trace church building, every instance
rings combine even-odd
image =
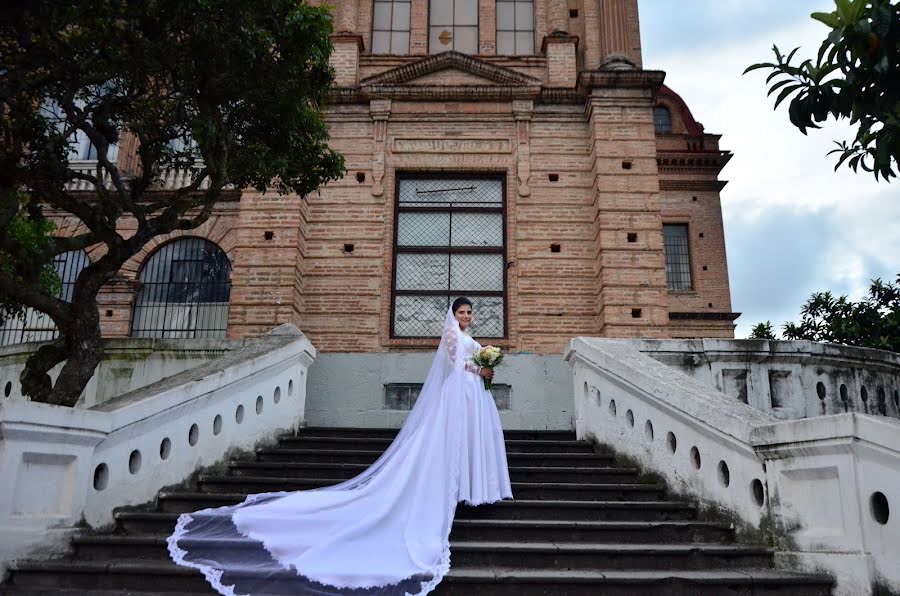
[[[433,348],[448,304],[460,294],[474,299],[475,336],[516,353],[559,354],[569,339],[579,335],[652,338],[733,337],[735,318],[731,305],[720,202],[720,173],[732,154],[719,148],[719,135],[706,133],[679,96],[664,84],[665,73],[643,67],[637,0],[335,0],[332,62],[337,85],[325,110],[333,148],[346,157],[347,176],[306,197],[244,191],[227,196],[202,228],[154,240],[102,291],[99,304],[105,337],[240,338],[259,335],[286,321],[302,329],[321,352],[378,353]],[[50,339],[53,323],[36,314],[24,322],[9,322],[2,343]],[[90,251],[61,255],[57,262],[65,289],[91,257]],[[118,166],[126,170],[135,153],[126,133],[118,150]],[[90,145],[73,155],[73,167],[93,169]],[[182,185],[185,173],[172,172],[159,182],[164,190]],[[58,213],[61,234],[75,233],[77,224]]]

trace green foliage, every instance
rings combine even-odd
[[[330,93],[334,75],[330,65],[332,18],[328,8],[291,0],[145,0],[9,0],[0,13],[0,308],[12,315],[23,305],[48,313],[60,330],[60,339],[30,360],[22,377],[23,391],[34,399],[73,404],[99,359],[100,334],[96,300],[98,290],[154,237],[196,228],[208,220],[217,201],[244,188],[306,195],[344,174],[344,159],[328,147],[328,131],[321,110]],[[57,254],[96,246],[98,256],[75,280],[71,302],[62,301],[42,272]],[[75,236],[57,239],[39,205],[81,220]],[[75,142],[87,139],[94,148],[96,164],[74,168],[70,160]],[[160,180],[172,170],[190,170],[191,176],[182,188],[160,190]],[[66,363],[49,399],[50,382],[46,372],[65,359]],[[16,192],[27,189],[35,204],[23,204]],[[121,220],[129,220],[129,235],[119,233]],[[97,192],[72,191],[71,181]],[[114,153],[116,144],[123,147],[118,159]]]
[[[45,261],[44,256],[55,228],[53,223],[43,218],[27,196],[17,191],[11,191],[10,201],[17,201],[21,207],[9,221],[6,228],[8,233],[22,249],[21,253],[14,255],[0,248],[0,270],[18,283],[23,283],[27,280],[33,281],[49,295],[56,295],[61,290],[61,281],[53,264]],[[23,318],[28,310],[21,304],[0,295],[0,324],[11,318]]]
[[[879,279],[873,280],[867,297],[855,303],[845,296],[836,297],[827,291],[813,294],[801,309],[801,319],[799,323],[786,323],[783,327],[783,338],[789,340],[806,340],[872,348],[900,352],[900,274],[898,274],[896,283],[886,283]],[[754,332],[765,325],[755,326]]]
[[[777,340],[771,321],[766,321],[766,322],[755,325],[752,329],[748,339],[763,340]]]
[[[888,0],[835,0],[836,11],[812,13],[812,18],[828,26],[831,31],[821,45],[815,60],[806,59],[794,65],[798,48],[785,55],[774,46],[775,62],[754,64],[746,69],[745,73],[760,69],[771,70],[766,82],[771,96],[777,93],[775,108],[791,97],[789,112],[790,121],[804,134],[829,118],[848,119],[857,129],[854,140],[836,142],[838,147],[829,153],[839,155],[835,170],[846,162],[855,172],[860,168],[886,180],[896,177],[900,153],[900,3]]]

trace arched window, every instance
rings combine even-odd
[[[0,345],[10,345],[28,342],[49,341],[57,337],[58,333],[55,323],[48,315],[37,310],[27,309],[23,318],[13,318],[6,320],[0,329]],[[59,298],[68,302],[72,300],[75,282],[82,270],[89,265],[90,259],[83,250],[65,252],[56,256],[54,260],[54,264],[61,283]]]
[[[671,132],[672,127],[671,120],[671,114],[668,108],[663,106],[658,106],[654,108],[654,125],[657,133],[664,134]]]
[[[138,338],[222,338],[226,336],[231,284],[230,279],[231,265],[225,253],[216,244],[200,238],[184,238],[165,244],[150,256],[140,271],[139,280],[142,285],[135,305],[132,323],[132,336]]]

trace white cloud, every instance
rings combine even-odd
[[[814,56],[827,29],[810,19],[806,10],[791,22],[773,18],[773,27],[759,29],[757,22],[751,35],[729,37],[717,34],[717,46],[692,40],[663,54],[645,56],[645,67],[666,70],[668,85],[681,95],[708,132],[722,134],[721,146],[736,154],[721,176],[730,182],[722,193],[734,308],[744,312],[737,334],[744,337],[751,324],[768,318],[780,324],[786,318],[796,318],[803,300],[811,292],[829,289],[858,297],[864,294],[870,279],[877,276],[893,278],[900,269],[900,183],[877,182],[870,174],[843,169],[834,172],[833,141],[853,138],[852,128],[845,123],[833,123],[805,137],[789,123],[785,104],[774,113],[772,98],[766,98],[765,73],[741,74],[750,63],[769,61],[773,42],[785,51],[802,45],[799,55]],[[761,2],[735,0],[715,3],[716,8],[708,18],[728,20],[736,12],[758,21]],[[764,253],[768,259],[790,259],[790,263],[760,263]],[[766,275],[774,267],[778,275]]]

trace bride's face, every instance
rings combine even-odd
[[[473,317],[472,308],[468,305],[463,304],[454,313],[456,319],[459,323],[460,329],[463,330],[467,329],[471,324]]]

